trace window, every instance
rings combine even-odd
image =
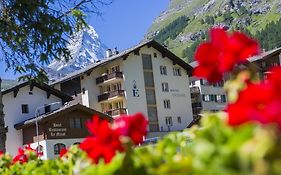
[[[157,53],[152,54],[154,55],[154,58],[157,58]]]
[[[154,83],[153,72],[144,72],[144,76],[145,86],[148,87],[154,87]]]
[[[150,70],[152,70],[152,64],[151,55],[146,54],[142,54],[142,57],[143,69]]]
[[[170,109],[171,107],[170,100],[164,100],[164,108],[166,109]]]
[[[221,95],[222,102],[225,103],[226,101],[226,95]]]
[[[110,85],[109,84],[106,88],[106,91],[109,92],[111,91]]]
[[[216,102],[222,102],[222,100],[221,95],[216,95]]]
[[[194,87],[195,83],[195,80],[193,80],[192,82],[191,80],[191,85],[193,85]]]
[[[167,70],[166,66],[160,66],[160,74],[163,75],[167,75]]]
[[[152,89],[146,89],[146,96],[147,104],[156,104],[156,102],[155,91]]]
[[[45,107],[45,113],[47,113],[51,112],[51,106],[49,105],[45,105],[44,109]]]
[[[115,65],[117,66],[113,66],[111,69],[111,72],[119,72],[120,70],[120,69],[119,65]]]
[[[80,117],[76,117],[74,118],[70,118],[70,128],[82,128],[81,122],[81,118]]]
[[[179,115],[177,118],[178,123],[181,123],[181,117]]]
[[[43,146],[41,145],[38,146],[40,147],[36,147],[36,152],[40,154],[37,155],[43,155]]]
[[[216,101],[216,96],[214,95],[209,95],[210,99],[210,101]]]
[[[123,101],[118,101],[120,102],[116,102],[115,105],[115,109],[119,109],[123,108]]]
[[[59,155],[61,150],[66,148],[65,144],[59,143],[58,143],[54,145],[54,153],[55,155]]]
[[[121,90],[122,88],[121,87],[121,83],[116,83],[118,84],[114,84],[113,87],[113,91]]]
[[[25,114],[29,113],[29,111],[28,104],[22,104],[21,108],[22,106],[22,113]]]
[[[176,76],[181,76],[181,69],[179,68],[173,68],[173,75]]]
[[[204,95],[203,93],[202,97],[203,101],[209,102],[210,100],[210,96],[208,95]]]
[[[159,131],[159,127],[158,124],[149,124],[149,131],[152,132],[158,132]]]
[[[149,122],[157,122],[158,121],[157,112],[157,108],[155,107],[148,107],[147,111],[148,109],[148,118]]]
[[[164,82],[163,84],[162,82],[162,91],[165,92],[169,92],[169,90],[168,83]]]
[[[165,118],[166,125],[168,126],[172,126],[173,124],[172,118],[173,117],[169,116]]]

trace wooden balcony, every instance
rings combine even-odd
[[[127,114],[126,108],[117,108],[119,109],[114,109],[106,111],[105,113],[111,116],[117,116],[125,114]]]
[[[98,102],[104,101],[109,99],[112,98],[119,97],[123,97],[125,96],[124,91],[125,90],[116,90],[118,91],[114,91],[103,94],[98,96]]]
[[[123,77],[123,73],[121,72],[115,72],[108,74],[100,76],[101,77],[96,78],[96,83],[97,85],[105,82],[106,81],[113,79],[122,79]]]

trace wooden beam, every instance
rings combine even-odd
[[[127,54],[126,54],[122,56],[123,60],[126,60],[129,55]]]
[[[30,91],[33,91],[34,85],[32,84],[30,84]]]
[[[140,55],[139,50],[140,52],[140,49],[136,49],[134,52],[134,54],[139,56]]]
[[[49,99],[51,95],[50,91],[48,89],[47,94],[47,99]]]
[[[89,76],[91,75],[92,71],[91,69],[90,71],[86,72],[86,75]]]
[[[15,89],[13,92],[14,99],[15,98],[16,98],[19,91],[19,89]]]

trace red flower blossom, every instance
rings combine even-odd
[[[0,151],[0,156],[4,154],[4,152],[2,151]]]
[[[122,144],[119,138],[120,135],[119,135],[118,131],[112,129],[109,123],[105,120],[101,121],[98,116],[94,116],[92,122],[87,122],[87,126],[89,130],[93,135],[93,136],[87,138],[80,144],[80,148],[85,151],[86,151],[89,157],[92,158],[95,163],[98,163],[101,158],[103,158],[106,163],[109,163],[116,153],[117,151],[121,151],[120,152],[124,150],[122,146]]]
[[[25,151],[21,148],[18,149],[18,153],[13,159],[13,163],[18,163],[16,162],[22,163],[26,163],[28,161],[28,157],[25,153]]]
[[[249,57],[258,54],[260,51],[258,43],[254,40],[239,32],[235,32],[229,36],[223,29],[217,28],[213,28],[210,32],[211,40],[203,43],[199,46],[195,54],[195,58],[198,62],[198,66],[195,68],[194,73],[195,76],[206,78],[209,82],[216,82],[222,79],[224,73],[232,70],[235,64],[243,62]]]
[[[226,110],[228,113],[228,123],[234,126],[242,124],[246,122],[255,121],[263,124],[276,123],[281,127],[281,97],[280,93],[281,81],[281,67],[272,70],[267,80],[258,84],[249,84],[247,88],[241,91],[239,94],[238,100],[234,103],[228,105]]]
[[[13,163],[17,163],[18,162],[22,164],[23,163],[29,162],[28,161],[29,159],[33,159],[38,157],[40,155],[36,153],[36,149],[35,151],[34,149],[29,146],[31,145],[28,145],[23,148],[19,148],[18,150],[18,154],[13,158]]]
[[[148,122],[145,117],[140,113],[138,113],[134,115],[124,115],[115,120],[114,125],[114,126],[118,131],[121,135],[130,137],[133,142],[135,145],[139,144],[143,142],[143,137],[146,136],[147,132],[147,126]]]
[[[60,150],[60,157],[62,157],[69,151],[65,148],[64,148]]]

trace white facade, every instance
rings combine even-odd
[[[227,100],[226,97],[226,93],[223,88],[223,81],[213,84],[208,83],[206,80],[195,78],[197,77],[192,77],[190,83],[191,92],[192,96],[193,112],[195,112],[196,108],[200,108],[200,111],[203,112],[203,111],[212,112],[219,111],[225,109],[226,104]]]
[[[80,138],[77,138],[73,139],[62,139],[44,140],[40,141],[39,144],[40,145],[42,150],[39,151],[44,153],[43,154],[40,158],[44,160],[49,159],[54,159],[60,156],[59,154],[55,154],[55,145],[58,144],[63,144],[67,150],[70,146],[71,146],[75,144],[81,143],[84,139]],[[34,143],[30,144],[31,148],[32,148],[36,150],[38,143]]]
[[[23,145],[22,131],[14,129],[14,125],[28,119],[35,117],[35,110],[39,107],[52,103],[57,102],[62,102],[62,100],[56,96],[52,95],[47,99],[47,92],[35,86],[30,92],[30,86],[28,85],[19,89],[19,90],[15,98],[13,91],[3,95],[3,99],[5,119],[5,123],[8,128],[7,138],[6,143],[6,151],[12,155],[16,155],[19,147]],[[28,109],[27,113],[22,113],[22,105],[27,105]],[[39,111],[42,112],[44,111]]]
[[[139,112],[143,113],[145,116],[149,116],[148,111],[150,107],[157,110],[157,121],[150,122],[149,124],[154,126],[153,132],[150,131],[149,137],[160,135],[169,131],[182,130],[186,128],[193,119],[192,112],[189,84],[189,77],[185,69],[172,61],[172,59],[165,56],[155,48],[145,45],[123,57],[121,56],[116,59],[111,60],[79,75],[81,82],[82,104],[86,106],[105,113],[108,113],[114,117],[118,116],[123,113],[132,114]],[[143,54],[150,55],[152,62],[152,70],[144,70],[143,65],[142,56]],[[145,81],[149,81],[144,77],[144,73],[153,74],[153,87],[146,87]],[[147,91],[155,93],[155,104],[148,104],[147,97]],[[166,68],[167,75],[160,74],[160,68],[162,65]],[[106,80],[96,83],[97,77],[108,76]],[[168,90],[165,92],[162,91],[162,83],[168,83]],[[180,76],[174,75],[174,68],[180,72]],[[164,108],[164,102],[165,100],[170,102],[168,107]],[[60,84],[64,81],[54,84],[58,89]],[[103,100],[99,100],[99,98],[104,98]],[[149,121],[152,120],[148,117]]]

